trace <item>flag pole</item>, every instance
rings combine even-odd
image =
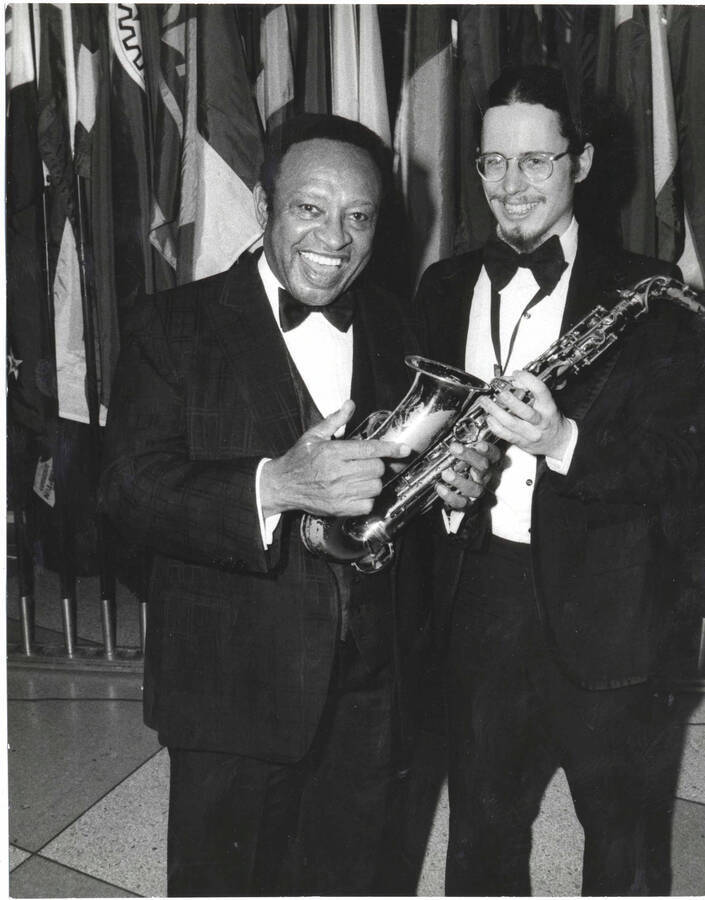
[[[56,526],[60,558],[59,571],[62,623],[66,653],[69,658],[74,658],[76,646],[76,581],[74,551],[66,499],[67,491],[62,440],[63,429],[59,413],[57,361],[55,339],[55,314],[49,244],[48,201],[49,178],[45,163],[42,162],[43,169],[42,188],[42,216],[44,247],[45,296],[47,347],[53,382],[54,402],[49,404],[53,423],[50,444],[52,455],[55,483]],[[33,38],[36,42],[36,23],[40,14],[39,4],[33,4]],[[41,47],[36,57],[35,75],[39,95]]]
[[[100,427],[100,395],[98,383],[98,367],[94,313],[96,306],[88,275],[86,259],[85,203],[85,188],[84,179],[76,170],[75,181],[77,202],[78,252],[86,366],[86,390],[91,441],[94,484],[98,484],[102,443]],[[99,584],[102,632],[105,655],[108,660],[114,659],[116,648],[116,605],[115,574],[106,550],[105,525],[102,514],[96,511],[96,547],[99,570]]]

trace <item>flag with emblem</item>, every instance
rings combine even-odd
[[[115,268],[117,302],[120,310],[127,310],[142,293],[173,286],[174,281],[171,269],[161,256],[151,254],[150,233],[152,195],[150,166],[151,152],[148,125],[148,104],[145,81],[145,65],[140,8],[134,4],[106,4],[111,52],[111,124],[114,256],[118,263]]]

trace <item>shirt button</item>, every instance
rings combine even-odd
[[[532,486],[533,484],[533,480],[531,479],[527,479],[526,481],[526,485],[528,486]]]

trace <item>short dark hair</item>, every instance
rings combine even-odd
[[[489,88],[487,108],[508,105],[517,102],[542,105],[558,114],[561,133],[569,141],[568,150],[571,155],[579,155],[585,147],[586,137],[577,113],[572,110],[568,91],[562,71],[553,67],[538,65],[506,67],[497,79]]]
[[[377,134],[359,122],[331,114],[305,113],[287,120],[275,128],[268,134],[265,142],[264,157],[260,170],[260,182],[267,197],[268,205],[272,202],[277,177],[281,163],[287,151],[295,144],[318,139],[335,141],[350,144],[366,152],[369,156],[379,172],[382,198],[391,190],[391,152]]]

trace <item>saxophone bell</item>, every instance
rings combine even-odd
[[[394,410],[374,413],[357,429],[351,438],[374,439],[410,446],[412,452],[407,459],[387,461],[382,490],[368,515],[336,518],[303,514],[300,528],[302,540],[307,549],[314,554],[336,561],[351,562],[364,573],[379,571],[393,559],[393,541],[396,536],[396,529],[388,511],[394,507],[404,472],[456,422],[472,400],[489,389],[486,384],[468,373],[445,364],[416,355],[405,357],[406,365],[417,372],[409,391]]]

